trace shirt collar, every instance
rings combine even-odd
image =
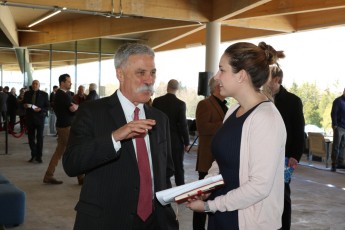
[[[144,105],[145,104],[141,103],[136,106],[124,96],[120,90],[121,89],[117,90],[117,95],[119,99],[121,105],[124,111],[126,118],[127,122],[129,122],[133,120],[134,116],[134,111],[137,106],[140,109],[139,116],[140,119],[145,119]]]

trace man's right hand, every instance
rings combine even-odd
[[[80,105],[74,104],[76,103],[71,103],[70,107],[69,108],[70,111],[73,112],[77,111],[79,106]]]
[[[146,133],[152,129],[155,124],[156,126],[156,121],[151,119],[142,119],[140,120],[134,120],[130,122],[116,130],[112,132],[112,135],[115,141],[119,141],[131,138],[142,135],[146,135]]]

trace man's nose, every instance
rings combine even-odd
[[[153,84],[155,82],[155,78],[156,78],[155,74],[151,73],[147,73],[149,74],[145,74],[144,81],[145,83],[149,84]]]

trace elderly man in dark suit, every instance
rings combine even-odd
[[[196,123],[198,134],[199,139],[199,143],[197,152],[198,154],[197,156],[196,169],[199,175],[199,180],[204,179],[207,174],[209,169],[214,161],[211,150],[211,145],[213,137],[217,131],[222,125],[225,114],[228,108],[226,105],[226,101],[224,97],[220,95],[220,87],[218,82],[212,77],[209,82],[209,86],[211,95],[198,103],[196,111]],[[206,213],[194,212],[193,215],[193,230],[204,230],[206,221]]]
[[[176,97],[176,93],[179,88],[179,84],[177,80],[173,79],[168,82],[167,89],[167,94],[164,95],[153,100],[152,106],[162,111],[168,116],[169,120],[171,140],[172,152],[173,162],[174,160],[175,172],[174,176],[175,178],[175,183],[177,186],[185,184],[184,175],[184,168],[183,163],[185,150],[187,152],[189,145],[189,136],[186,115],[186,103]],[[170,178],[168,178],[168,184],[171,188]]]
[[[85,178],[80,195],[80,199],[76,207],[77,213],[74,230],[111,230],[115,229],[138,230],[172,230],[179,229],[175,214],[170,206],[161,206],[155,197],[153,193],[167,188],[166,178],[173,173],[173,164],[170,147],[170,138],[168,118],[161,112],[144,104],[149,100],[153,90],[156,74],[153,50],[145,45],[134,43],[122,45],[115,54],[115,62],[116,74],[121,86],[113,95],[94,101],[87,102],[82,104],[72,125],[67,148],[63,158],[63,165],[66,172],[69,176],[75,176],[85,173]]]
[[[45,118],[46,118],[48,112],[49,106],[48,94],[46,92],[39,90],[40,84],[38,80],[33,80],[31,90],[25,92],[23,101],[24,107],[26,110],[26,122],[28,129],[28,136],[29,144],[31,152],[31,157],[29,161],[30,162],[38,161],[37,162],[42,164],[43,135]],[[34,141],[36,137],[36,142]]]

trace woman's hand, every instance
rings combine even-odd
[[[188,201],[186,205],[186,207],[194,211],[199,212],[204,212],[205,210],[204,205],[205,205],[203,200],[205,200],[211,195],[209,194],[203,194],[199,196],[195,196],[194,198],[190,199],[188,199]]]
[[[203,212],[205,211],[204,206],[204,201],[200,200],[190,200],[189,202],[188,200],[186,207],[193,211],[199,212]]]

